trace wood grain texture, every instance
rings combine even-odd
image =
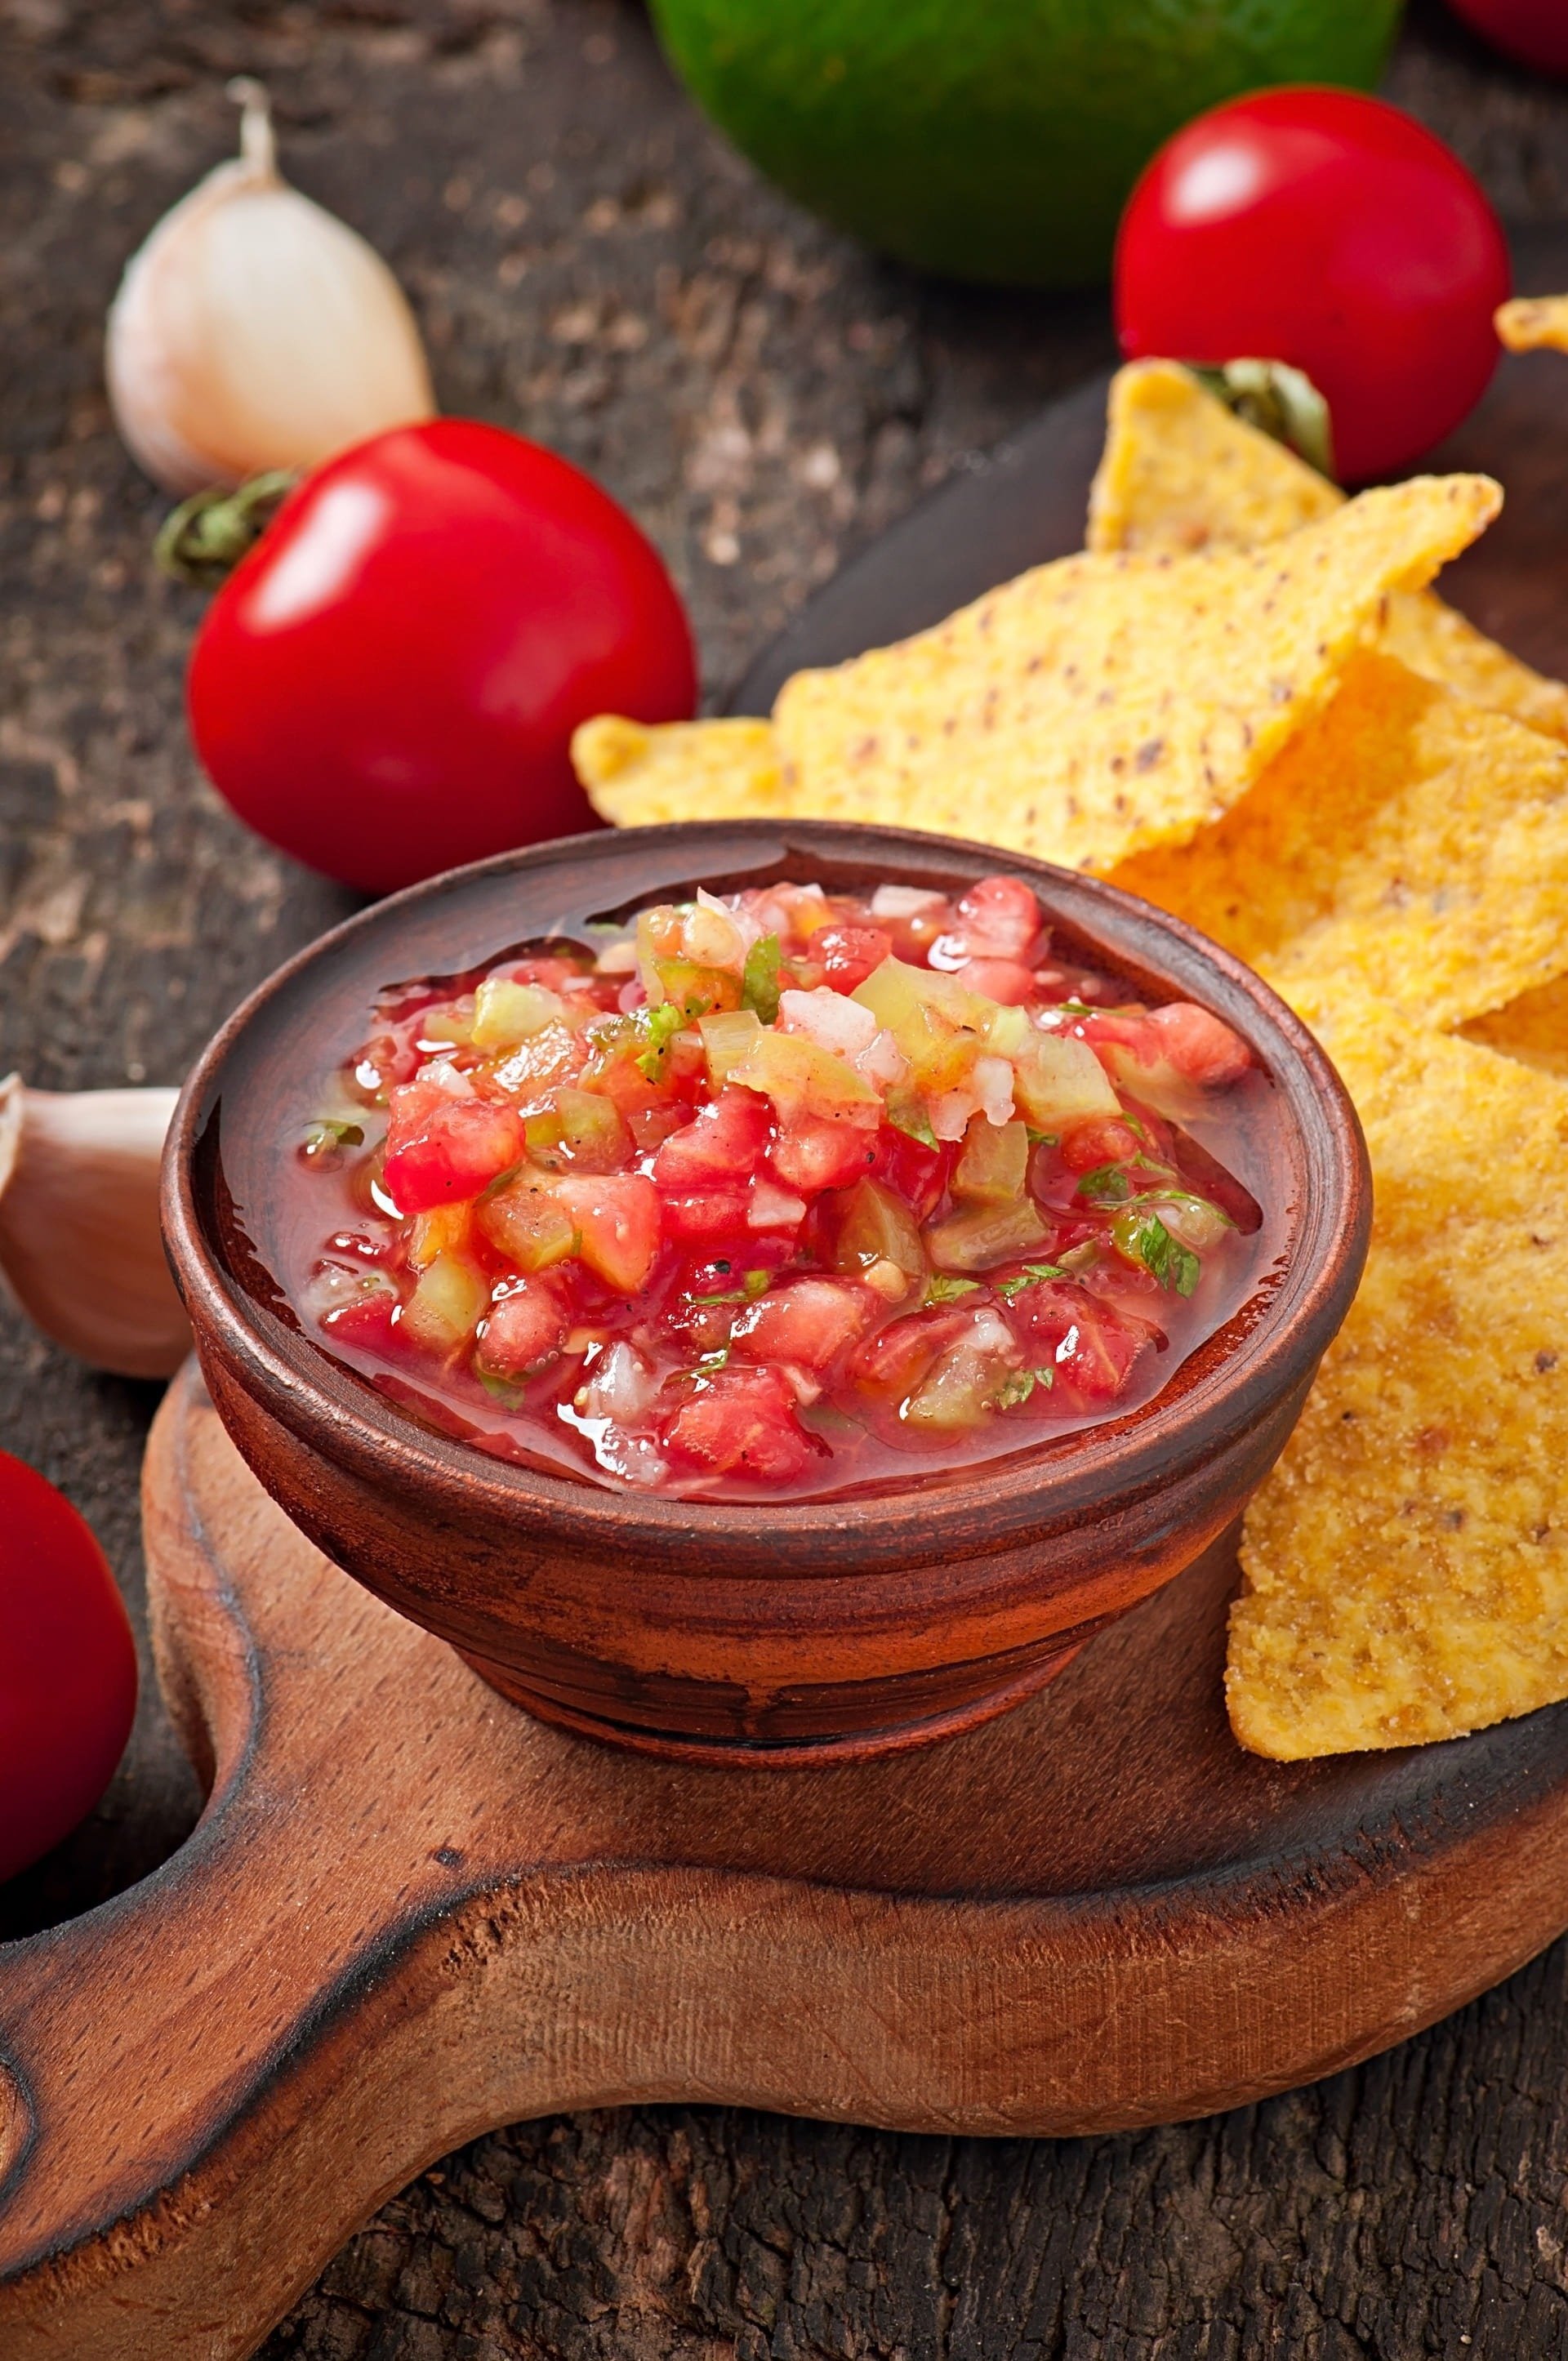
[[[52,1087],[177,1079],[240,994],[347,905],[246,837],[200,785],[180,720],[181,665],[200,602],[149,577],[145,550],[159,505],[109,433],[101,388],[100,320],[126,253],[233,135],[225,76],[261,71],[277,91],[292,172],[395,259],[432,343],[442,404],[533,431],[591,468],[652,523],[691,603],[719,688],[829,572],[946,475],[961,474],[1113,352],[1103,302],[968,295],[881,269],[772,194],[696,123],[656,61],[638,9],[609,0],[339,0],[313,17],[281,4],[5,0],[0,10],[0,1062]],[[755,2361],[765,2356],[1076,2361],[1497,2359],[1568,2353],[1568,1945],[1494,1994],[1370,2066],[1201,2125],[1058,2143],[881,2134],[716,2108],[601,2111],[489,2135],[392,2200],[268,2343],[267,2361]],[[1415,0],[1388,88],[1455,145],[1500,205],[1530,288],[1568,284],[1568,96],[1492,59],[1434,0]],[[0,1312],[0,1432],[87,1512],[139,1603],[136,1473],[155,1390],[93,1378]],[[104,1805],[71,1843],[0,1895],[0,1936],[64,1919],[151,1868],[189,1828],[198,1798],[149,1677],[134,1749]],[[1551,452],[1520,455],[1514,508],[1538,507],[1542,544],[1561,546],[1564,471]],[[1568,660],[1568,607],[1557,602],[1559,637],[1528,651],[1549,664]]]
[[[1085,2134],[1237,2104],[1387,2046],[1517,1967],[1568,1918],[1568,1707],[1441,1749],[1286,1767],[1243,1755],[1223,1723],[1219,1676],[1234,1556],[1224,1545],[1085,1649],[1051,1688],[1010,1717],[929,1752],[826,1771],[740,1773],[655,1766],[554,1730],[500,1703],[445,1647],[367,1596],[302,1541],[243,1468],[191,1367],[168,1395],[148,1445],[145,1499],[154,1631],[167,1697],[211,1794],[196,1835],[157,1876],[75,1925],[12,1947],[1,1960],[0,2348],[10,2361],[239,2361],[361,2216],[449,2146],[508,2117],[609,2103],[718,2101],[927,2132]]]

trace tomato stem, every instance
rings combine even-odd
[[[284,498],[299,479],[293,470],[272,470],[258,475],[234,489],[213,486],[190,497],[172,511],[158,533],[154,554],[159,566],[176,579],[200,588],[217,589],[265,531]]]

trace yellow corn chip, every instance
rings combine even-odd
[[[1217,544],[1250,548],[1330,515],[1343,503],[1340,490],[1275,439],[1245,423],[1202,387],[1188,369],[1172,361],[1153,359],[1129,364],[1113,377],[1108,399],[1106,445],[1091,491],[1086,547],[1100,553],[1149,549],[1195,550]]]
[[[1033,570],[915,638],[833,670],[799,673],[782,690],[773,715],[795,812],[890,823],[971,837],[1102,873],[1143,847],[1184,840],[1234,803],[1293,733],[1328,699],[1345,659],[1375,622],[1387,590],[1420,584],[1481,531],[1501,503],[1497,486],[1483,476],[1451,476],[1373,490],[1287,539],[1255,550],[1069,558]]]
[[[1489,1047],[1529,1066],[1568,1079],[1568,975],[1560,975],[1551,982],[1523,994],[1507,1005],[1478,1017],[1459,1028],[1465,1038]],[[1563,957],[1568,961],[1567,943]]]
[[[1448,1027],[1513,1000],[1568,966],[1568,748],[1459,697],[1378,653],[1359,652],[1331,704],[1289,743],[1233,810],[1185,846],[1146,852],[1118,865],[1113,881],[1185,918],[1266,972],[1288,997],[1305,978],[1340,979],[1383,998],[1413,1021]]]
[[[1413,1030],[1387,1010],[1348,1007],[1340,993],[1311,1012],[1361,1110],[1376,1180],[1376,1237],[1365,1283],[1282,1458],[1248,1509],[1242,1554],[1245,1587],[1232,1612],[1227,1689],[1232,1723],[1243,1745],[1282,1760],[1448,1738],[1568,1697],[1568,1221],[1562,1177],[1568,1143],[1568,1087],[1464,1040]]]
[[[1500,306],[1494,314],[1494,324],[1500,341],[1509,351],[1521,352],[1548,348],[1568,352],[1568,295],[1513,299]]]
[[[570,749],[576,774],[599,816],[616,826],[631,827],[707,818],[766,818],[786,810],[773,727],[767,720],[738,718],[648,726],[618,716],[603,715],[578,726]]]
[[[1129,365],[1113,379],[1108,403],[1107,444],[1091,492],[1088,546],[1098,551],[1255,546],[1336,510],[1344,496],[1279,443],[1239,419],[1176,362],[1151,360]],[[1541,675],[1497,645],[1432,594],[1423,592],[1393,596],[1380,638],[1385,648],[1411,669],[1541,730],[1568,741],[1568,687]]]

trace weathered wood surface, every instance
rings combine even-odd
[[[0,0],[0,1059],[54,1086],[173,1079],[236,996],[345,904],[243,836],[200,785],[179,723],[180,667],[198,600],[151,581],[144,553],[159,504],[109,434],[98,372],[101,313],[129,247],[231,136],[225,76],[259,71],[273,83],[295,177],[366,229],[403,271],[431,337],[443,404],[521,424],[596,469],[652,524],[692,598],[715,690],[848,549],[1112,352],[1103,304],[938,291],[872,264],[770,193],[697,125],[658,66],[639,14],[615,0],[344,0],[326,9]],[[524,2125],[477,2142],[383,2209],[266,2348],[271,2361],[510,2361],[510,2356],[1500,2356],[1568,2353],[1568,1947],[1561,1945],[1498,1992],[1380,2061],[1287,2098],[1188,2128],[1057,2144],[919,2139],[721,2112],[641,2110]],[[1497,63],[1431,6],[1418,9],[1389,85],[1474,163],[1513,226],[1568,221],[1568,99]],[[136,1473],[153,1390],[94,1379],[0,1322],[0,1438],[66,1486],[137,1591]],[[0,1900],[0,1935],[47,1923],[136,1876],[176,1844],[195,1812],[195,1787],[149,1694],[126,1769],[87,1830]]]

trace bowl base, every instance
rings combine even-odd
[[[777,1739],[729,1735],[707,1737],[663,1730],[587,1712],[532,1687],[522,1675],[466,1650],[455,1651],[493,1690],[534,1718],[604,1745],[681,1763],[731,1768],[838,1766],[920,1748],[970,1730],[1023,1704],[1063,1671],[1085,1642],[1080,1630],[1061,1647],[986,1693],[942,1711],[874,1728]]]

